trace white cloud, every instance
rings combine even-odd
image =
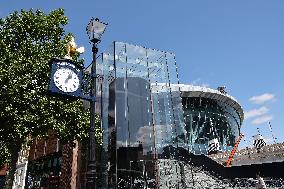
[[[249,101],[255,104],[263,104],[265,102],[275,100],[275,95],[270,93],[266,93],[258,96],[254,96],[249,99]]]
[[[270,115],[264,115],[255,119],[251,122],[253,125],[259,125],[265,123],[266,123],[272,120],[274,118]]]
[[[254,117],[263,115],[267,113],[268,113],[269,109],[267,107],[263,106],[257,109],[254,109],[247,111],[244,112],[245,116],[245,120],[246,119]]]

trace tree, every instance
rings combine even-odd
[[[18,153],[22,145],[29,139],[40,136],[45,136],[49,130],[55,130],[62,141],[72,141],[76,139],[82,139],[88,137],[89,119],[89,111],[85,110],[80,100],[73,100],[56,97],[47,94],[47,90],[49,79],[50,67],[48,63],[51,58],[56,57],[63,57],[65,54],[65,46],[71,35],[65,33],[63,26],[68,23],[68,19],[64,14],[64,9],[53,10],[49,14],[45,14],[39,10],[31,10],[27,11],[23,10],[11,14],[4,19],[0,19],[0,121],[0,143],[4,145],[1,150],[0,164],[6,161],[12,161],[11,166],[11,178],[13,177]],[[77,53],[73,58],[77,64],[83,64]]]

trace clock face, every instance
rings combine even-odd
[[[54,82],[57,88],[62,91],[65,92],[74,92],[78,90],[80,83],[80,81],[78,75],[72,70],[68,68],[59,68],[54,74]]]

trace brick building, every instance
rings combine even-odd
[[[69,189],[84,188],[85,182],[86,162],[86,150],[85,145],[83,145],[79,142],[75,141],[75,142],[62,145],[57,137],[56,133],[50,132],[47,138],[35,139],[30,147],[28,159],[28,167],[26,177],[26,182],[27,188],[37,187],[48,188],[60,188]]]
[[[1,167],[0,168],[0,188],[3,188],[5,184],[5,179],[8,169],[8,165],[6,164]]]

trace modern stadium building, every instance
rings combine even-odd
[[[187,176],[190,163],[195,158],[190,155],[206,155],[223,151],[228,151],[232,149],[239,136],[244,114],[240,105],[232,96],[228,95],[222,87],[217,90],[204,87],[180,84],[178,78],[177,68],[174,54],[120,42],[114,42],[113,48],[99,57],[97,63],[97,74],[102,76],[97,83],[97,112],[100,112],[101,122],[103,132],[100,159],[102,187],[111,188],[118,184],[118,188],[142,187],[147,183],[148,188],[168,188],[183,184],[179,181],[188,182]],[[183,171],[184,175],[179,174]]]
[[[192,158],[189,154],[202,155],[206,155],[219,152],[231,151],[239,135],[244,116],[243,111],[240,105],[232,96],[228,95],[222,87],[216,90],[204,87],[180,84],[172,84],[170,88],[163,83],[155,84],[150,84],[147,80],[137,77],[128,77],[126,81],[125,78],[117,78],[109,84],[109,101],[108,110],[109,114],[108,125],[109,139],[108,148],[103,159],[105,160],[109,159],[109,170],[108,175],[113,175],[109,180],[121,183],[121,188],[127,188],[126,183],[130,182],[131,178],[144,184],[142,170],[146,171],[149,183],[152,187],[157,186],[157,182],[154,178],[158,175],[155,171],[159,170],[160,186],[166,186],[169,178],[162,172],[171,169],[175,169],[172,174],[178,176],[181,169],[181,161],[186,165]],[[139,187],[139,183],[132,184]]]
[[[269,164],[234,166],[225,166],[224,164],[240,136],[240,131],[244,117],[244,113],[240,103],[226,92],[225,87],[219,87],[215,90],[207,87],[180,84],[178,74],[175,57],[173,53],[156,50],[121,42],[113,42],[110,49],[99,56],[96,62],[97,81],[96,86],[96,113],[100,116],[101,135],[96,148],[97,165],[96,170],[98,188],[112,189],[151,188],[167,189],[172,188],[233,188],[237,186],[254,186],[256,182],[250,180],[255,177],[256,172],[266,173],[265,177],[274,178],[284,178],[284,162]],[[71,182],[75,181],[81,188],[85,188],[86,181],[87,151],[87,145],[82,142],[78,142],[77,155],[73,152],[73,161],[79,165],[73,168],[73,164],[64,160],[64,147],[60,148],[59,141],[55,138],[42,142],[35,140],[34,147],[46,146],[41,149],[31,147],[30,154],[31,159],[28,166],[28,180],[37,184],[49,171],[54,184],[64,184],[61,179],[70,178],[71,172],[65,166],[72,166],[72,176],[76,171],[78,175]],[[253,154],[247,154],[250,161],[239,159],[243,162],[254,163]],[[86,71],[86,87],[88,87],[88,67]],[[276,180],[279,186],[283,185],[282,181]],[[42,169],[41,175],[37,174],[39,169]],[[56,148],[48,150],[49,145]],[[41,150],[45,156],[39,156]],[[283,157],[282,151],[277,154]],[[268,171],[272,166],[274,171]],[[51,150],[51,154],[45,153]],[[240,179],[244,179],[243,185]]]
[[[220,87],[216,90],[205,87],[179,84],[178,86],[181,92],[182,102],[184,114],[184,121],[186,125],[186,130],[189,138],[189,142],[192,146],[192,151],[198,154],[199,153],[207,154],[210,149],[207,145],[211,143],[209,142],[215,140],[219,145],[218,151],[224,151],[231,150],[234,145],[235,145],[236,139],[240,134],[240,130],[244,117],[243,109],[236,99],[231,96],[227,94],[224,88]]]

